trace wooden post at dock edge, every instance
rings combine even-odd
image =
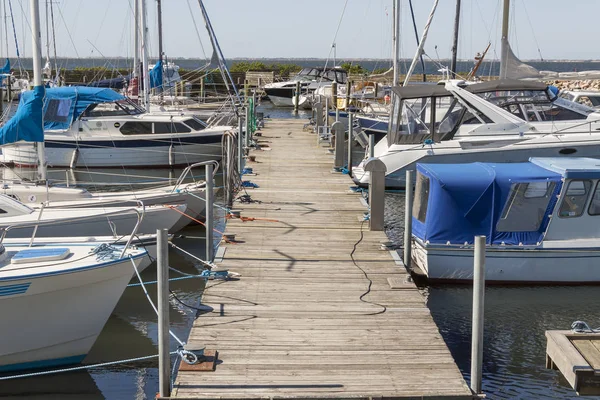
[[[244,123],[242,115],[242,110],[240,110],[238,116],[238,158],[237,162],[238,170],[240,177],[242,176],[243,164],[244,151],[243,144],[243,133]]]
[[[353,116],[352,112],[348,111],[348,142],[347,147],[347,165],[348,175],[352,177],[352,151],[353,131],[353,120],[354,116]]]
[[[412,219],[413,197],[413,170],[406,170],[405,195],[405,217],[403,251],[403,260],[406,268],[410,268],[412,260]]]
[[[370,225],[370,231],[382,231],[384,227],[385,189],[385,173],[387,169],[384,163],[377,158],[372,157],[368,159],[364,167],[364,171],[369,172],[370,178],[369,187]]]
[[[205,176],[206,184],[205,194],[206,202],[206,218],[205,222],[206,236],[206,261],[211,262],[213,261],[213,248],[214,244],[213,235],[213,190],[214,186],[213,173],[213,164],[208,164],[205,166],[206,170],[206,178]]]
[[[297,113],[299,109],[300,94],[301,88],[300,81],[297,81],[296,83],[294,97],[294,112]]]
[[[344,145],[345,127],[341,122],[337,121],[332,124],[331,131],[332,136],[335,138],[334,155],[334,169],[338,171],[343,167],[344,161]]]
[[[486,236],[476,236],[474,242],[474,263],[473,286],[472,335],[471,370],[470,386],[472,391],[477,394],[481,393],[482,385],[483,342],[484,318],[485,271]]]
[[[170,397],[171,372],[170,355],[169,310],[169,269],[168,246],[168,229],[157,229],[157,262],[158,326],[159,367],[159,397]]]

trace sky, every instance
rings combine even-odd
[[[336,42],[335,53],[337,58],[391,58],[392,0],[203,0],[226,58],[330,58],[334,56],[332,44]],[[597,15],[600,8],[600,0],[512,0],[510,38],[514,52],[522,59],[600,59],[596,38]],[[53,0],[57,52],[60,57],[132,57],[132,0]],[[211,50],[197,0],[162,0],[165,54],[170,57],[205,58],[210,56]],[[461,23],[458,55],[460,59],[470,59],[492,42],[490,57],[498,58],[502,0],[462,0]],[[450,57],[456,0],[440,0],[425,48],[428,57],[435,59]],[[29,0],[11,0],[16,34],[22,56],[31,57],[31,37],[29,33]],[[407,0],[401,0],[401,58],[412,58],[416,48],[416,40]],[[156,0],[146,0],[148,9],[149,52],[157,55]],[[420,36],[434,0],[413,0],[417,26]],[[15,57],[14,33],[8,16],[8,54]],[[46,40],[45,19],[45,0],[40,0],[43,44]],[[6,53],[7,41],[3,25],[0,40],[3,57]]]

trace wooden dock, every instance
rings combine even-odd
[[[226,232],[235,234],[237,243],[223,246],[225,251],[219,267],[243,274],[238,281],[210,282],[202,302],[214,310],[197,318],[190,334],[190,346],[206,345],[207,350],[218,350],[218,361],[214,372],[179,370],[171,398],[184,399],[300,399],[443,398],[464,399],[473,397],[436,326],[421,294],[412,282],[400,261],[387,250],[381,250],[381,243],[388,240],[384,232],[369,232],[367,222],[360,222],[366,209],[359,194],[348,193],[352,182],[347,175],[331,173],[332,157],[324,147],[317,147],[315,135],[303,131],[304,120],[269,120],[258,142],[264,149],[252,151],[257,161],[250,164],[257,176],[243,176],[260,187],[248,191],[255,203],[236,204],[234,208],[242,210],[242,216],[257,218],[253,221],[229,220]]]
[[[568,330],[552,330],[545,333],[547,339],[546,362],[546,368],[559,370],[577,393],[581,395],[600,395],[600,333],[578,333]]]

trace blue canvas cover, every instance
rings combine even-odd
[[[81,86],[64,87],[47,88],[44,100],[43,114],[44,116],[44,130],[67,130],[76,119],[92,104],[109,103],[125,99],[125,97],[111,89],[107,88],[100,88]],[[26,101],[33,96],[32,91],[22,93],[21,102]]]
[[[0,145],[4,145],[14,143],[18,141],[35,142],[44,142],[43,117],[42,113],[44,94],[45,90],[44,86],[35,86],[26,98],[21,97],[20,103],[15,115],[0,128]]]
[[[105,79],[91,82],[86,86],[95,87],[107,88],[118,89],[122,89],[129,83],[131,79],[131,74],[126,76],[122,76],[110,79]]]
[[[476,235],[486,235],[488,244],[525,245],[536,245],[542,238],[557,200],[557,196],[562,186],[561,175],[538,166],[530,162],[525,163],[514,163],[426,164],[417,164],[417,171],[429,179],[429,191],[426,218],[424,223],[413,216],[413,234],[421,240],[434,244],[472,244]],[[535,231],[504,232],[496,228],[514,183],[555,182],[556,184],[539,229]]]
[[[5,64],[0,71],[1,74],[9,74],[11,69],[10,61],[7,57]]]
[[[163,64],[162,60],[158,62],[157,62],[149,73],[150,84],[150,88],[162,87],[163,79]]]

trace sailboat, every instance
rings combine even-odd
[[[114,246],[109,243],[52,245],[48,244],[35,244],[32,239],[29,245],[4,246],[1,237],[0,246],[0,318],[3,322],[0,334],[0,371],[7,371],[79,363],[89,351],[126,287],[131,275],[131,267],[141,263],[148,251],[130,247],[130,242],[123,246]],[[40,143],[43,139],[42,102],[44,95],[41,59],[39,7],[39,0],[30,0],[34,73],[34,94],[27,104],[30,118],[22,119],[23,115],[6,123],[15,131],[3,129],[3,139],[21,137]],[[134,228],[130,237],[137,233]],[[46,224],[38,221],[37,226]]]

